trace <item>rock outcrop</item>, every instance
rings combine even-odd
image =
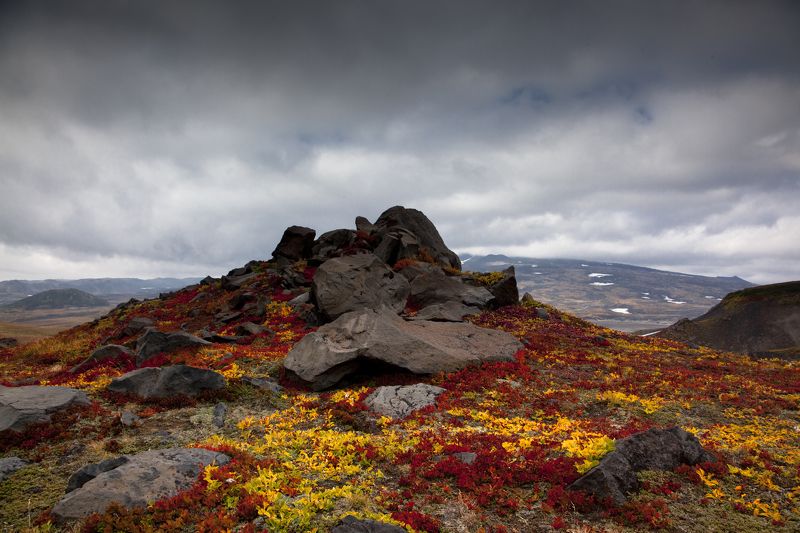
[[[366,399],[364,403],[373,411],[382,415],[397,419],[403,418],[415,411],[434,404],[438,395],[447,390],[443,388],[421,383],[408,386],[384,386],[376,388]]]
[[[183,331],[166,333],[150,328],[137,340],[136,347],[137,360],[136,361],[138,367],[147,360],[155,355],[168,352],[187,347],[198,347],[210,345],[212,343]]]
[[[494,297],[490,291],[484,287],[465,284],[462,280],[456,277],[446,276],[440,268],[415,277],[410,286],[409,304],[421,308],[436,304],[442,304],[450,302],[454,302],[473,307],[484,308]]]
[[[479,327],[472,324],[422,321],[407,322],[390,311],[361,310],[344,314],[334,321],[307,335],[291,349],[284,362],[284,367],[319,390],[331,387],[344,377],[379,361],[420,374],[452,371],[485,361],[511,361],[522,344],[508,333]]]
[[[409,285],[406,279],[392,271],[386,264],[373,254],[361,254],[328,260],[320,266],[313,278],[311,293],[320,314],[328,320],[333,320],[345,313],[361,309],[377,309],[385,307],[397,313],[403,310],[409,293]]]
[[[652,429],[632,435],[617,442],[614,450],[601,459],[600,463],[570,485],[569,489],[583,491],[596,497],[600,501],[608,497],[617,505],[625,502],[629,494],[640,489],[636,473],[645,470],[663,470],[670,471],[682,464],[694,465],[702,462],[713,461],[713,456],[704,450],[695,436],[677,427],[669,429]]]
[[[429,254],[434,261],[442,266],[447,266],[460,270],[461,266],[458,256],[447,247],[435,226],[422,212],[415,209],[408,209],[402,206],[395,206],[384,211],[375,222],[376,231],[381,237],[381,241],[376,250],[376,254],[389,264],[394,264],[398,259],[415,257],[422,252]]]
[[[310,228],[299,226],[290,226],[285,230],[279,243],[276,248],[272,253],[273,258],[277,260],[292,263],[301,259],[305,259],[311,257],[316,231]]]
[[[113,501],[127,508],[143,507],[156,500],[172,496],[192,486],[202,468],[209,464],[225,465],[230,459],[226,454],[197,448],[170,448],[159,450],[152,450],[119,459],[104,462],[91,468],[83,467],[80,481],[70,482],[78,486],[57,503],[52,510],[53,516],[59,521],[82,518],[90,514],[104,512]]]
[[[9,430],[17,432],[21,432],[30,425],[49,422],[54,413],[76,406],[87,405],[91,403],[84,392],[70,388],[58,386],[38,386],[6,387],[0,385],[0,431]]]
[[[183,365],[175,365],[158,368],[143,368],[132,371],[112,380],[107,389],[112,392],[135,395],[143,399],[151,399],[166,398],[178,396],[195,396],[209,390],[218,390],[225,387],[225,378],[220,374],[210,370]]]
[[[136,355],[131,349],[121,345],[112,344],[99,347],[93,351],[89,357],[69,370],[73,373],[79,373],[96,363],[108,361],[114,361],[125,362],[125,359],[134,360]]]

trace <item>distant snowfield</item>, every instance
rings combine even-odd
[[[599,278],[612,276],[611,274],[599,273],[591,273],[587,275],[591,278]]]
[[[628,315],[632,313],[629,312],[629,308],[612,308],[611,311],[617,313]]]
[[[594,282],[589,285],[598,286],[607,286],[614,285],[614,283],[612,282]]]
[[[668,296],[664,296],[664,300],[670,303],[678,305],[684,304],[687,302],[683,301],[679,301],[675,300]]]

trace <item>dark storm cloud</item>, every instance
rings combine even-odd
[[[474,252],[502,251],[535,256],[555,255],[627,261],[709,273],[737,274],[761,281],[796,278],[800,157],[800,9],[792,2],[127,2],[8,2],[0,7],[0,249],[2,276],[107,274],[216,273],[254,257],[267,257],[284,226],[301,222],[322,231],[351,224],[356,213],[375,218],[383,208],[399,203],[425,209],[453,248]]]

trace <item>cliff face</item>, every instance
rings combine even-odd
[[[693,320],[681,320],[657,334],[661,337],[723,350],[754,355],[795,359],[800,357],[800,281],[796,281],[749,288],[731,293],[707,313]]]

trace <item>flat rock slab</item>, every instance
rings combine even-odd
[[[587,472],[567,488],[574,490],[579,490],[595,496],[600,501],[609,498],[618,505],[623,504],[627,499],[627,495],[640,489],[636,472],[647,470],[663,470],[670,471],[682,464],[694,465],[702,462],[715,460],[712,456],[704,450],[696,437],[680,428],[674,427],[669,429],[652,429],[632,435],[616,442],[614,450],[602,458],[599,464]]]
[[[397,419],[403,418],[415,411],[434,404],[438,395],[447,390],[440,387],[420,383],[415,385],[405,386],[385,386],[379,387],[365,399],[365,403],[370,409],[379,414]]]
[[[523,347],[519,341],[506,332],[488,329],[465,323],[419,321],[407,322],[390,311],[362,310],[344,314],[336,320],[307,335],[291,349],[284,362],[285,367],[318,390],[330,387],[346,376],[359,370],[362,365],[368,366],[371,360],[390,364],[418,374],[449,372],[486,361],[513,361],[517,351]]]
[[[166,367],[154,368],[145,368],[134,370],[112,380],[107,389],[112,392],[128,394],[132,394],[143,399],[168,398],[178,396],[195,396],[205,391],[225,388],[225,378],[220,374],[210,370],[183,365],[175,365]]]
[[[347,516],[341,520],[339,524],[332,529],[330,533],[406,533],[406,529],[399,526],[367,519],[358,519],[352,516]]]
[[[12,457],[0,458],[0,481],[2,481],[9,476],[18,470],[22,468],[28,464],[27,462],[17,457],[13,456]]]
[[[126,460],[117,459],[95,469],[85,467],[81,470],[85,476],[91,476],[68,494],[53,507],[52,514],[59,521],[82,518],[92,513],[103,513],[113,501],[127,508],[142,507],[153,501],[173,496],[179,492],[191,487],[204,466],[214,463],[218,465],[226,464],[230,459],[227,455],[203,449],[185,448],[169,448],[160,450],[152,450],[129,456],[123,456]],[[108,465],[116,463],[114,467],[103,471]]]
[[[451,301],[446,303],[430,305],[422,309],[415,315],[408,320],[424,320],[454,322],[462,322],[465,316],[481,313],[479,308],[465,305],[459,302]]]
[[[21,433],[28,425],[49,422],[52,414],[77,405],[87,405],[91,403],[85,393],[79,390],[60,386],[33,386],[11,387],[0,386],[0,431],[9,430]]]
[[[141,366],[142,363],[151,357],[160,353],[164,353],[187,347],[212,345],[211,343],[198,337],[185,332],[174,332],[168,333],[160,332],[154,329],[148,329],[137,341],[136,347],[137,359],[137,366]]]

